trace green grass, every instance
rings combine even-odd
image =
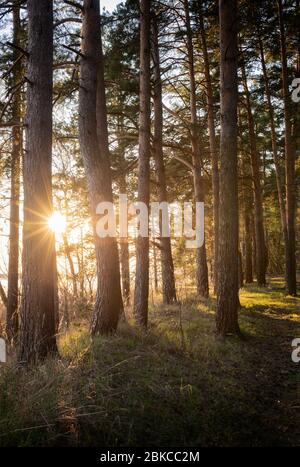
[[[224,342],[216,341],[214,331],[214,298],[200,302],[191,299],[183,303],[182,308],[155,306],[151,308],[149,332],[144,335],[127,323],[122,323],[116,337],[98,338],[91,342],[85,322],[79,324],[60,337],[60,359],[49,359],[38,367],[27,370],[18,367],[13,360],[8,365],[0,367],[0,446],[40,446],[101,445],[182,446],[299,445],[299,422],[300,364],[291,363],[291,339],[300,336],[300,298],[284,297],[280,281],[276,281],[267,289],[259,289],[252,286],[241,291],[240,322],[246,341],[230,338]]]

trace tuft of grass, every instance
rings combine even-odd
[[[90,339],[87,322],[73,326],[59,338],[60,358],[51,358],[34,368],[22,369],[12,360],[8,365],[0,367],[0,446],[184,446],[299,445],[299,417],[296,413],[300,390],[299,368],[290,359],[292,337],[300,336],[299,321],[300,299],[285,297],[277,282],[264,290],[251,286],[241,290],[240,326],[247,339],[243,342],[234,337],[222,342],[215,340],[214,323],[215,298],[199,301],[195,297],[183,302],[181,307],[156,305],[151,308],[149,332],[143,334],[129,322],[122,322],[115,336]]]

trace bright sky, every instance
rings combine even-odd
[[[100,0],[101,9],[103,9],[104,6],[105,8],[108,12],[112,12],[115,8],[117,4],[121,3],[121,1],[119,0]]]

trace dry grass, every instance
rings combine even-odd
[[[129,323],[122,323],[116,336],[109,338],[98,338],[91,342],[84,322],[78,323],[60,338],[60,359],[49,359],[38,367],[27,370],[18,368],[14,361],[0,370],[0,446],[102,445],[183,446],[216,445],[229,446],[252,445],[299,445],[299,417],[297,408],[300,392],[299,366],[291,362],[291,339],[300,335],[299,316],[300,300],[284,296],[280,283],[275,282],[266,290],[248,287],[241,292],[242,309],[240,315],[241,328],[247,338],[244,342],[232,337],[223,343],[216,341],[214,333],[214,298],[199,302],[192,298],[182,304],[181,317],[179,307],[152,306],[150,318],[150,327],[147,334],[142,334]]]

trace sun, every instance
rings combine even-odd
[[[66,220],[64,216],[60,213],[58,212],[54,212],[50,218],[48,220],[48,224],[50,228],[53,232],[57,234],[61,234],[65,232],[66,228]]]

